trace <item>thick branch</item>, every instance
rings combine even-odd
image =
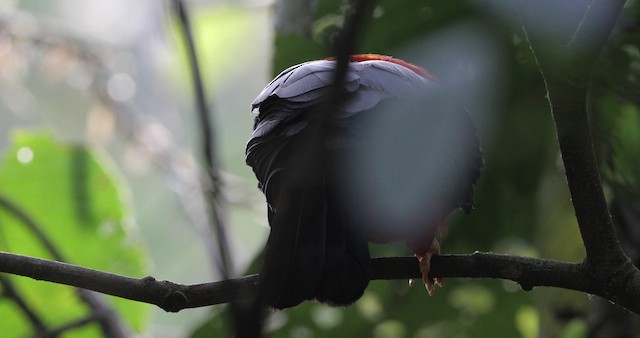
[[[600,266],[609,266],[613,264],[623,264],[626,258],[616,238],[611,217],[608,210],[602,187],[587,116],[587,97],[591,68],[602,46],[610,33],[622,7],[620,1],[594,0],[586,10],[584,18],[578,26],[570,43],[566,45],[557,44],[548,36],[542,36],[535,27],[542,24],[553,25],[553,23],[544,23],[532,15],[533,7],[540,4],[525,4],[521,1],[520,14],[525,31],[544,78],[556,128],[558,140],[575,211],[587,254],[586,262]],[[595,8],[607,8],[607,11],[594,13]]]
[[[186,308],[201,307],[230,302],[235,294],[239,300],[247,299],[248,295],[254,294],[258,279],[257,275],[217,282],[189,285],[178,284],[168,281],[158,281],[151,277],[136,279],[68,264],[8,253],[0,252],[0,272],[4,272],[62,284],[70,285],[132,300],[156,305],[169,312],[176,312]],[[487,253],[475,253],[470,255],[447,255],[433,257],[431,275],[443,277],[486,278],[508,279],[520,284],[523,289],[529,290],[537,286],[550,286],[574,290],[607,297],[608,293],[605,287],[601,287],[592,282],[592,278],[583,264]],[[416,257],[389,257],[372,259],[373,278],[383,280],[421,278]],[[640,303],[613,297],[609,299],[634,312],[640,313]]]
[[[536,25],[544,24],[551,25],[555,23],[544,23],[530,13],[539,3],[519,1],[519,10],[522,23],[546,84],[548,98],[555,123],[558,140],[574,208],[587,255],[585,262],[585,279],[592,283],[593,292],[630,309],[637,313],[640,302],[640,272],[623,251],[615,233],[612,220],[603,191],[588,120],[587,99],[592,66],[611,31],[624,4],[624,0],[593,0],[584,10],[584,17],[576,29],[570,42],[566,45],[557,44],[550,36],[545,36],[540,33],[548,30],[536,30]]]
[[[626,1],[627,0],[593,0],[589,6],[582,20],[576,30],[570,42],[569,46],[575,50],[584,52],[581,58],[590,62],[589,67],[592,65],[608,38]]]

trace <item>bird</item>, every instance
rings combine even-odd
[[[264,302],[273,309],[285,309],[310,300],[334,306],[348,306],[359,299],[368,285],[372,272],[369,242],[384,243],[403,241],[418,258],[425,285],[430,294],[441,278],[429,278],[430,256],[440,254],[438,236],[446,232],[446,217],[458,208],[468,213],[474,208],[473,191],[484,168],[484,159],[476,129],[467,110],[439,84],[439,80],[424,68],[394,57],[377,54],[356,54],[349,57],[348,68],[339,87],[339,100],[331,95],[337,61],[334,57],[301,63],[285,69],[268,84],[251,104],[251,111],[256,114],[252,134],[246,146],[246,163],[251,167],[266,198],[270,232],[265,249],[259,283]]]

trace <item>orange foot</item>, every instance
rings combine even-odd
[[[440,277],[430,278],[429,275],[431,264],[430,260],[432,256],[436,255],[440,255],[440,245],[437,239],[434,239],[429,249],[424,256],[417,256],[419,263],[419,267],[422,275],[422,279],[426,289],[430,296],[433,295],[434,290],[436,284],[440,287],[444,287],[444,278]],[[409,282],[410,286],[414,283],[412,278]]]

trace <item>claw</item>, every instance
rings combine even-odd
[[[432,296],[434,291],[434,280],[428,276],[430,269],[430,260],[432,255],[429,251],[424,257],[418,257],[419,261],[419,266],[422,276],[422,280],[429,295]]]
[[[422,279],[426,289],[429,295],[432,296],[436,285],[440,287],[444,287],[444,280],[442,277],[430,278],[429,274],[431,266],[431,262],[430,261],[432,256],[440,254],[440,246],[438,241],[434,239],[434,240],[428,252],[422,257],[418,256],[419,263],[419,267],[422,275]],[[413,279],[408,282],[412,285],[413,283]]]

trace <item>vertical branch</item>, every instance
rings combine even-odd
[[[228,243],[221,202],[221,186],[220,171],[215,155],[215,138],[210,119],[210,113],[205,98],[205,92],[189,17],[187,10],[182,0],[173,0],[174,9],[179,21],[183,36],[186,44],[195,94],[197,113],[200,122],[202,141],[202,148],[207,174],[204,192],[210,215],[210,221],[215,233],[220,261],[219,272],[225,284],[233,274],[231,258]],[[260,336],[262,327],[260,306],[242,304],[238,302],[237,291],[232,292],[230,306],[230,314],[233,333],[242,337]]]
[[[202,143],[202,150],[205,161],[206,171],[205,197],[208,203],[212,226],[214,229],[218,246],[218,252],[220,259],[219,271],[223,279],[227,279],[232,275],[231,268],[232,266],[221,202],[221,191],[220,187],[221,183],[219,167],[214,153],[215,145],[215,137],[213,129],[211,125],[209,108],[206,103],[203,83],[194,40],[189,17],[187,10],[184,4],[181,0],[173,0],[175,13],[180,23],[180,27],[186,44],[189,62],[191,67],[191,75],[194,87],[196,103],[196,109],[201,129]]]
[[[544,14],[546,8],[538,2],[518,0],[518,10],[523,27],[545,82],[549,102],[556,127],[557,136],[574,207],[587,255],[585,263],[601,267],[617,268],[629,261],[622,250],[614,232],[612,219],[606,203],[598,170],[593,143],[590,131],[587,110],[587,98],[592,67],[601,49],[611,32],[625,0],[594,0],[584,8],[585,12],[583,19],[577,26],[569,44],[563,45],[539,33],[553,31],[549,26],[539,29],[539,25],[554,25],[541,20],[540,14]]]
[[[586,104],[587,88],[575,88],[562,83],[557,83],[551,76],[547,76],[548,94],[557,131],[558,142],[561,152],[571,196],[587,255],[586,262],[598,265],[613,263],[604,261],[609,257],[622,257],[622,251],[614,231],[612,219],[607,206],[598,169],[588,121],[586,115],[587,108]]]
[[[316,127],[315,134],[308,141],[312,150],[321,153],[324,142],[323,139],[326,131],[330,126],[333,117],[338,114],[339,109],[344,98],[344,95],[342,86],[349,67],[350,57],[356,50],[357,40],[360,33],[363,28],[375,0],[354,0],[351,8],[348,9],[344,20],[343,28],[337,35],[331,48],[331,51],[336,59],[336,63],[331,86],[327,94],[327,98],[317,110],[320,116],[320,120]],[[310,168],[310,170],[318,170],[318,168]],[[314,126],[309,126],[306,128],[311,128]]]
[[[336,60],[336,67],[333,80],[331,98],[335,99],[340,96],[341,87],[348,68],[349,61],[349,57],[356,49],[357,39],[361,31],[373,5],[374,1],[370,0],[355,0],[353,6],[347,14],[345,18],[344,27],[337,36],[332,47]],[[329,100],[331,102],[340,100]]]
[[[570,44],[575,50],[584,52],[585,54],[582,58],[590,62],[594,62],[611,32],[626,1],[627,0],[592,0],[586,11],[584,16],[571,39]],[[591,67],[592,63],[587,66]]]

